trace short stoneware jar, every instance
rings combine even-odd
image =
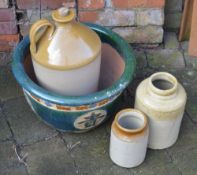
[[[76,21],[75,20],[75,10],[63,7],[52,11],[52,21],[48,21],[47,19],[42,19],[35,22],[32,26],[29,33],[30,39],[30,50],[31,52],[33,65],[36,77],[40,85],[48,90],[62,95],[71,96],[75,96],[86,95],[98,91],[98,83],[100,74],[101,54],[101,41],[98,35],[92,30],[88,27]]]
[[[135,108],[140,110],[146,114],[148,118],[150,131],[149,136],[149,140],[148,147],[154,149],[162,149],[167,148],[173,145],[177,140],[183,115],[184,113],[187,96],[185,91],[181,84],[177,80],[174,76],[166,72],[159,72],[152,75],[148,78],[141,82],[136,91],[135,104]]]
[[[144,161],[146,153],[148,140],[148,128],[147,119],[145,115],[141,112],[137,110],[133,109],[125,109],[117,113],[117,114],[112,124],[110,142],[110,152],[109,152],[111,160],[116,164],[122,167],[129,168],[135,167],[139,165]]]

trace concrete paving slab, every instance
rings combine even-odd
[[[4,117],[4,116],[0,110],[0,142],[7,140],[12,136],[9,128]]]
[[[23,95],[21,88],[19,86],[13,76],[11,72],[11,68],[8,66],[0,66],[0,76],[1,74],[0,79],[0,98],[2,101],[6,101],[6,100],[18,97]]]
[[[176,68],[184,68],[185,66],[183,55],[180,51],[176,50],[166,49],[162,49],[158,50],[153,50],[147,51],[147,53],[148,63],[150,67],[158,69],[161,68],[159,69],[165,68],[169,69]]]
[[[30,146],[25,146],[23,150],[23,154],[27,154],[27,158],[26,159],[28,174],[31,175],[72,175],[77,174],[77,170],[75,167],[74,162],[68,153],[63,141],[59,138],[54,138],[47,141],[39,142],[34,144]]]
[[[58,134],[57,133],[54,129],[49,127],[45,124],[36,116],[27,103],[24,97],[19,98],[15,99],[5,102],[3,109],[3,111],[7,118],[14,133],[14,137],[15,137],[18,144],[31,144],[40,140],[43,140],[54,136]]]

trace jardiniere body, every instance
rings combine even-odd
[[[167,148],[173,145],[177,140],[183,115],[184,113],[186,101],[186,93],[184,89],[174,76],[166,72],[158,72],[141,82],[137,89],[136,93],[135,102],[135,108],[140,110],[144,112],[148,117],[150,130],[148,147],[154,149],[162,149]]]
[[[101,73],[99,86],[100,90],[89,95],[81,96],[68,96],[60,95],[38,85],[34,75],[33,68],[31,62],[31,57],[29,54],[29,49],[30,43],[28,35],[22,39],[15,49],[13,54],[12,71],[17,81],[23,90],[26,98],[33,111],[46,123],[56,129],[66,132],[86,132],[100,125],[113,115],[114,110],[119,103],[118,98],[122,92],[132,80],[135,72],[136,61],[132,50],[127,42],[111,30],[98,25],[90,23],[86,25],[96,32],[100,36],[101,42],[106,43],[102,48],[102,54]]]

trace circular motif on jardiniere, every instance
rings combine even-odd
[[[80,129],[89,129],[94,127],[98,125],[106,118],[107,114],[108,113],[104,110],[94,110],[96,111],[92,111],[80,116],[80,117],[77,118],[74,123],[75,128]]]

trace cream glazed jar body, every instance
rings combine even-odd
[[[177,140],[183,115],[184,113],[187,96],[185,91],[181,84],[179,84],[176,78],[170,74],[166,72],[158,72],[141,82],[136,91],[135,104],[135,108],[145,113],[148,117],[150,131],[149,136],[149,140],[148,147],[154,149],[162,149],[167,148],[173,145]]]
[[[116,115],[116,116],[111,128],[110,147],[110,157],[113,162],[118,165],[122,167],[129,168],[135,167],[139,165],[144,161],[146,153],[148,140],[148,130],[147,119],[145,115],[141,112],[137,110],[133,109],[126,109],[121,111]]]

